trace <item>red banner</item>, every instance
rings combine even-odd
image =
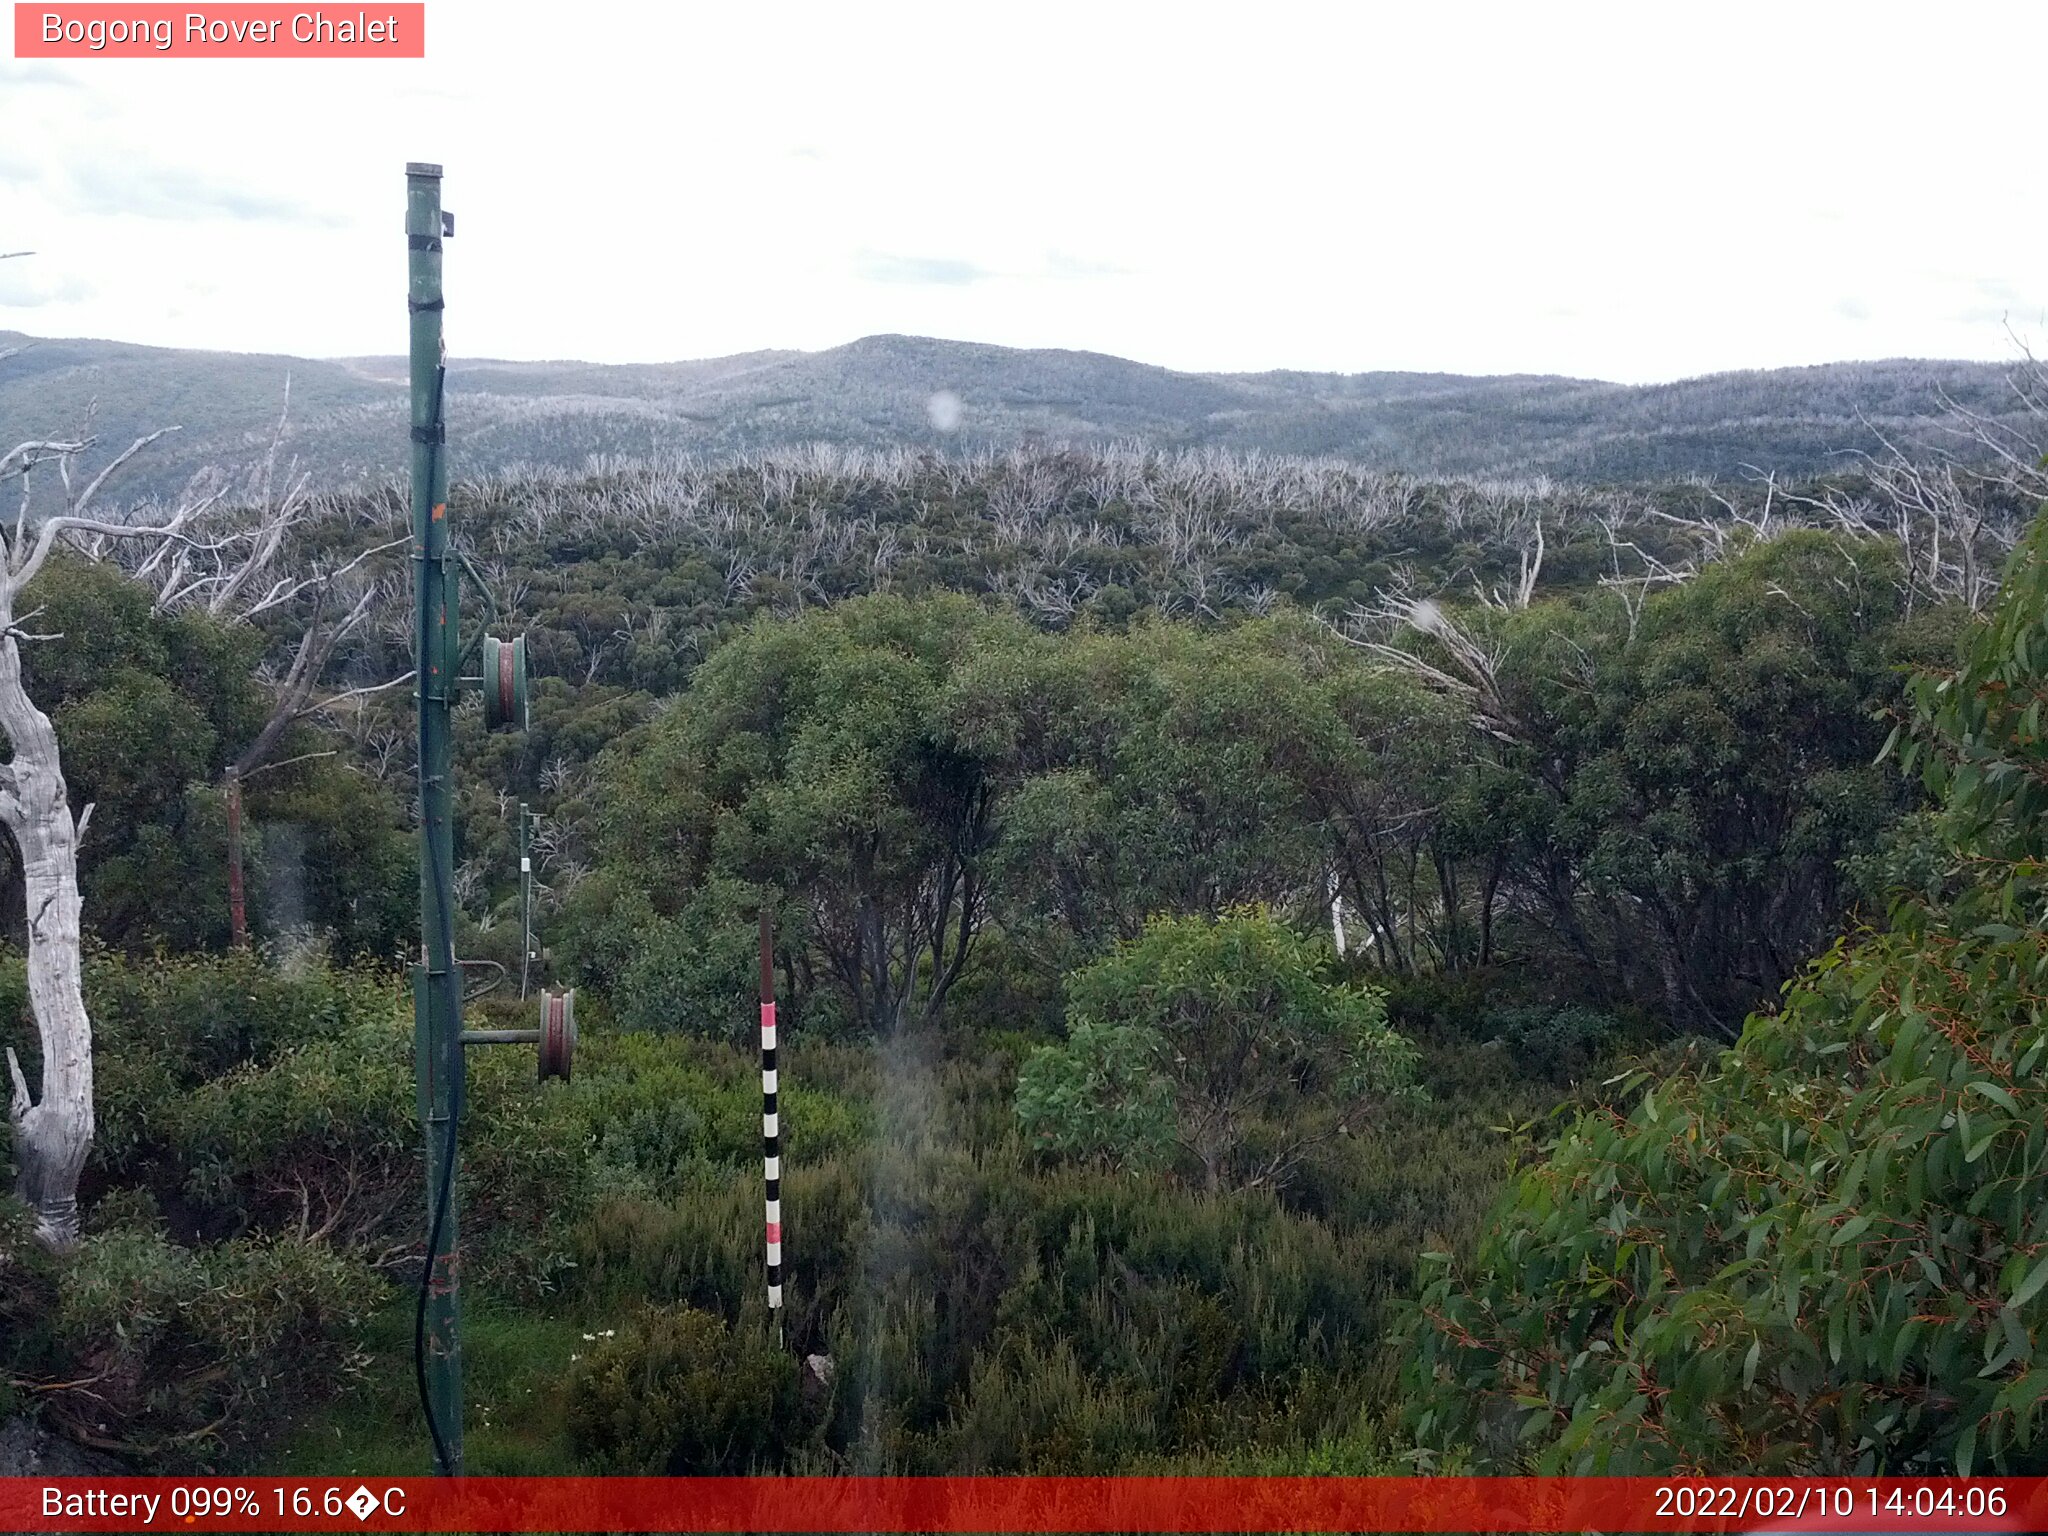
[[[492,1478],[438,1479],[245,1477],[237,1479],[125,1478],[0,1479],[0,1529],[11,1531],[784,1532],[898,1533],[1099,1532],[1961,1532],[2048,1530],[2048,1479],[1268,1478]]]
[[[203,4],[189,7],[160,4],[40,4],[17,1],[14,7],[14,50],[16,58],[303,58],[424,58],[425,3],[378,3],[354,8],[242,3]]]

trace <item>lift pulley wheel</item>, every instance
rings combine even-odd
[[[493,730],[508,727],[526,729],[528,720],[528,684],[525,640],[523,634],[507,642],[487,637],[483,642],[482,665],[482,689],[487,727]]]
[[[558,992],[543,992],[541,1000],[541,1020],[538,1045],[539,1080],[545,1081],[551,1078],[570,1079],[576,1036],[574,1013],[574,988]]]

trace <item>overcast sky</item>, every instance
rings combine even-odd
[[[1646,382],[1733,368],[1908,355],[2002,359],[2048,332],[2048,194],[2039,184],[2039,78],[2048,6],[1727,5],[1177,4],[707,4],[429,0],[426,61],[0,60],[0,251],[33,247],[35,258],[0,263],[0,330],[330,356],[403,350],[403,163],[441,160],[459,232],[447,249],[449,346],[457,355],[647,361],[835,345],[877,331],[1101,351],[1180,368],[1548,372]]]

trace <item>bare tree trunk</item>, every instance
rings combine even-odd
[[[24,876],[28,936],[27,971],[30,999],[41,1046],[41,1096],[32,1103],[25,1077],[11,1046],[6,1053],[12,1084],[10,1112],[19,1175],[16,1193],[36,1212],[38,1239],[51,1249],[70,1249],[78,1239],[77,1187],[94,1135],[92,1040],[82,993],[77,845],[89,809],[75,822],[71,814],[53,725],[26,695],[17,640],[11,630],[0,635],[0,726],[13,750],[12,760],[0,773],[0,815],[19,849]]]

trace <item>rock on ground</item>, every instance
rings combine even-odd
[[[0,1424],[0,1477],[132,1475],[132,1469],[110,1456],[80,1446],[47,1433],[27,1417],[17,1417]]]

